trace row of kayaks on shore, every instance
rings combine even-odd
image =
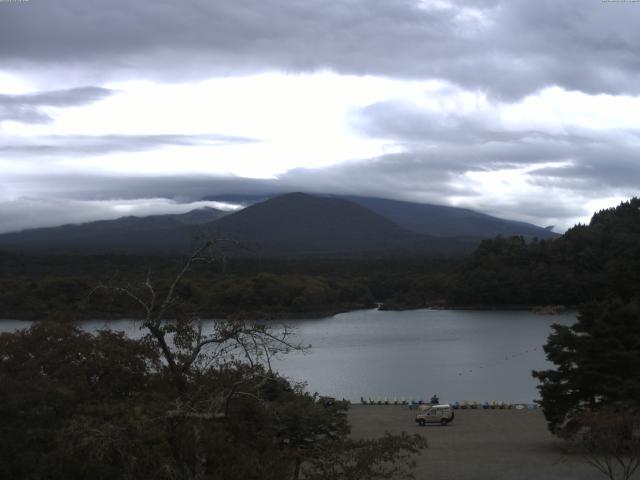
[[[499,401],[484,402],[470,401],[465,401],[457,402],[457,401],[452,404],[452,409],[482,409],[486,410],[491,409],[502,409],[533,410],[539,408],[537,404],[514,403]]]
[[[539,408],[538,404],[520,403],[515,403],[500,401],[485,401],[483,402],[463,400],[454,402],[450,404],[453,409],[485,409],[483,410],[496,409],[505,410],[505,409],[528,410],[533,410]],[[421,405],[429,405],[432,403],[421,400],[410,399],[408,400],[403,397],[390,399],[386,397],[367,398],[361,397],[359,402],[364,405],[407,405],[411,408],[417,408]]]

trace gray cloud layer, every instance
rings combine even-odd
[[[0,94],[0,122],[10,120],[28,123],[47,123],[53,119],[43,111],[43,107],[68,107],[88,105],[115,93],[114,91],[105,88],[90,86],[62,90],[48,91],[31,94],[20,94],[14,95]]]
[[[60,0],[53,2],[29,2],[19,5],[0,5],[0,63],[7,68],[23,68],[49,74],[51,67],[77,73],[80,78],[114,78],[148,76],[159,78],[184,78],[280,69],[297,72],[326,69],[352,74],[371,74],[407,78],[441,78],[470,89],[481,89],[503,98],[519,97],[551,84],[592,93],[640,93],[640,61],[636,50],[640,40],[640,8],[632,2],[602,2],[598,0],[457,0],[451,8],[438,8],[429,0],[305,0],[241,0],[212,2],[207,0],[157,0],[152,2]]]
[[[36,82],[59,85],[96,84],[114,79],[187,80],[277,70],[304,72],[327,69],[343,73],[417,79],[441,79],[465,89],[488,92],[490,102],[509,102],[550,86],[589,93],[640,94],[640,3],[593,0],[459,0],[450,8],[436,8],[429,0],[237,0],[231,1],[185,0],[126,1],[61,0],[0,4],[0,69],[20,71]],[[40,174],[1,172],[0,185],[11,191],[12,219],[0,229],[12,229],[11,225],[42,225],[51,220],[53,208],[63,218],[64,212],[78,207],[88,219],[107,211],[90,202],[110,202],[114,199],[170,199],[188,203],[212,194],[261,194],[296,190],[370,195],[438,203],[456,202],[505,217],[565,227],[589,213],[586,203],[599,198],[637,195],[640,182],[640,131],[635,127],[624,130],[565,127],[561,131],[511,128],[484,114],[435,113],[410,104],[388,101],[367,106],[354,115],[354,127],[364,136],[387,139],[402,152],[315,170],[294,169],[273,180],[253,180],[230,177],[188,176],[120,176],[58,171]],[[0,137],[0,160],[77,157],[119,152],[150,150],[169,145],[193,146],[251,142],[255,139],[214,135],[140,135]],[[114,93],[100,87],[82,87],[24,95],[0,95],[0,119],[39,124],[50,121],[48,109],[87,105]],[[464,177],[504,169],[528,169],[527,186],[539,190],[535,195],[489,196]],[[56,203],[49,209],[46,198]]]
[[[38,196],[60,200],[66,199],[95,201],[117,199],[133,200],[147,198],[167,198],[183,202],[192,202],[211,195],[257,193],[271,193],[281,188],[275,180],[256,180],[230,176],[187,175],[173,176],[96,174],[90,173],[70,173],[47,174],[23,176],[16,173],[7,177],[19,197],[32,198]]]
[[[436,178],[447,176],[453,179],[466,172],[488,172],[501,169],[529,167],[533,183],[543,186],[556,187],[599,194],[612,190],[635,192],[640,185],[640,157],[637,152],[640,145],[640,126],[626,129],[591,129],[569,126],[556,133],[519,129],[502,125],[497,119],[485,116],[446,114],[420,109],[412,105],[395,102],[380,102],[364,108],[357,117],[357,124],[363,133],[375,137],[389,138],[406,147],[410,159],[402,161],[404,175],[408,178],[427,179],[429,184]],[[394,169],[387,160],[380,159],[378,168],[384,176]],[[543,164],[557,163],[551,168]]]
[[[189,135],[168,134],[146,135],[123,135],[111,134],[107,135],[53,135],[24,138],[4,138],[0,135],[0,156],[18,159],[22,158],[31,159],[38,156],[55,157],[80,157],[90,155],[104,155],[121,152],[136,152],[155,149],[166,146],[210,146],[257,142],[260,140],[244,137],[215,134]]]
[[[551,168],[543,166],[530,173],[529,182],[545,193],[533,196],[493,197],[473,188],[472,184],[459,182],[461,175],[469,171],[491,171],[485,164],[418,150],[318,169],[299,169],[290,171],[276,179],[265,180],[203,175],[163,176],[141,176],[73,173],[24,177],[17,174],[7,180],[21,200],[11,203],[12,219],[20,218],[19,223],[0,215],[0,220],[6,232],[19,226],[38,226],[51,224],[51,210],[45,203],[31,197],[35,192],[58,208],[60,217],[64,217],[65,205],[82,212],[88,219],[113,218],[113,214],[105,215],[106,208],[99,208],[100,202],[110,206],[114,199],[133,201],[140,199],[169,199],[181,203],[191,203],[208,196],[227,195],[263,195],[296,191],[316,193],[354,194],[449,205],[455,196],[458,205],[508,218],[532,222],[543,226],[553,224],[561,231],[593,213],[586,205],[589,201],[608,196],[630,196],[637,193],[640,182],[640,164],[633,161],[633,151],[624,152],[612,145],[603,144],[579,153],[590,159],[584,163]],[[67,215],[67,222],[75,217]],[[82,202],[89,202],[83,209]]]
[[[499,119],[483,113],[465,115],[435,112],[398,102],[381,102],[366,107],[355,116],[357,125],[365,135],[390,139],[405,148],[405,153],[372,160],[364,169],[361,164],[334,167],[334,177],[357,178],[357,182],[379,186],[391,181],[398,185],[402,196],[441,204],[454,197],[463,205],[503,216],[525,220],[542,225],[557,224],[562,229],[571,226],[578,218],[588,216],[592,213],[586,205],[590,201],[611,197],[627,197],[638,195],[640,186],[640,125],[622,130],[608,128],[596,129],[566,125],[562,129],[543,131],[522,129],[502,124]],[[507,195],[477,189],[472,181],[464,182],[464,175],[471,173],[489,173],[504,170],[526,170],[526,185],[532,190],[521,192],[511,186]]]
[[[293,191],[365,195],[441,204],[457,204],[507,218],[529,221],[541,225],[557,224],[560,230],[591,214],[587,203],[601,198],[636,195],[640,184],[640,161],[637,153],[640,140],[640,130],[592,130],[576,127],[566,127],[557,132],[509,128],[485,111],[476,114],[438,113],[401,102],[380,102],[366,107],[354,114],[355,124],[364,135],[389,139],[404,148],[403,152],[316,169],[294,169],[272,180],[256,180],[227,176],[188,175],[174,176],[97,174],[57,171],[39,175],[14,173],[2,179],[11,187],[14,197],[24,199],[11,204],[14,220],[23,210],[32,226],[48,224],[52,214],[38,198],[52,199],[58,208],[68,202],[80,211],[106,212],[95,201],[110,205],[114,199],[134,200],[163,198],[185,203],[193,202],[212,195],[237,194],[260,195]],[[29,159],[36,153],[58,156],[82,155],[149,149],[165,145],[198,145],[204,142],[246,142],[252,139],[214,135],[202,136],[157,135],[135,136],[109,135],[103,137],[79,136],[39,138],[34,145],[0,146],[0,152],[18,159]],[[512,169],[527,169],[526,183],[534,192],[521,192],[511,187],[506,195],[493,195],[465,177],[470,173],[489,173]],[[4,219],[6,229],[25,224]]]

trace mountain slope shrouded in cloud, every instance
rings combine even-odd
[[[417,233],[437,237],[460,237],[491,238],[499,235],[506,236],[523,236],[527,238],[534,238],[545,239],[558,235],[549,230],[529,223],[504,219],[463,208],[361,196],[337,195],[322,195],[331,198],[341,198],[358,204],[388,219],[407,230]],[[208,200],[247,205],[251,205],[276,196],[278,194],[248,195],[226,195],[208,196],[203,199]]]
[[[399,225],[407,229],[418,233],[440,237],[469,237],[490,238],[498,235],[507,236],[522,236],[531,238],[536,237],[542,239],[552,237],[554,233],[544,228],[523,222],[502,219],[467,209],[440,205],[424,204],[375,198],[348,196],[344,197],[369,209],[395,222]]]
[[[186,246],[193,245],[201,225],[211,222],[227,214],[227,212],[212,208],[203,208],[180,214],[155,215],[146,217],[124,217],[114,220],[108,220],[56,227],[35,229],[0,235],[0,250],[27,252],[60,253],[123,252],[128,253],[172,253],[184,250]]]
[[[0,236],[0,250],[28,252],[65,253],[117,252],[162,254],[167,253],[186,253],[203,238],[222,238],[237,241],[241,248],[230,253],[242,256],[358,256],[372,254],[391,256],[458,254],[469,252],[484,238],[510,234],[542,237],[551,235],[547,230],[527,224],[507,221],[461,209],[361,197],[347,198],[292,193],[274,197],[230,214],[214,209],[201,209],[178,215],[160,215],[145,217],[125,217],[115,220],[30,230]]]
[[[418,249],[415,243],[421,240],[420,236],[404,229],[387,219],[361,206],[347,200],[314,196],[300,193],[292,193],[279,196],[253,205],[212,224],[212,235],[238,239],[252,246],[257,254],[297,255],[334,254],[358,254],[362,252],[382,252],[391,253],[398,249]]]

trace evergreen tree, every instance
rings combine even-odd
[[[545,348],[548,360],[556,365],[556,369],[533,372],[533,376],[540,380],[542,384],[538,388],[542,397],[541,403],[551,431],[558,434],[572,434],[580,425],[576,420],[582,412],[614,407],[634,410],[640,408],[640,296],[626,302],[619,299],[587,304],[580,309],[577,322],[571,326],[554,325]]]

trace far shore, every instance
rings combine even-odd
[[[392,306],[380,303],[377,307],[365,306],[350,308],[335,308],[306,312],[284,311],[264,311],[230,312],[224,313],[218,318],[247,320],[252,321],[312,320],[330,317],[340,314],[358,311],[374,310],[387,311],[442,310],[479,311],[529,311],[541,315],[558,315],[578,310],[576,306],[540,306],[508,305],[504,306],[494,305],[438,305],[415,307]],[[135,321],[142,321],[143,318],[132,315],[126,317],[120,316],[93,317],[83,318],[51,318],[42,320],[49,321],[113,321],[125,319]],[[0,322],[5,321],[22,321],[26,322],[41,321],[30,318],[20,318],[0,318]],[[202,319],[209,320],[215,317]]]
[[[425,309],[430,310],[461,310],[484,311],[530,311],[541,314],[558,314],[567,312],[577,310],[578,306],[552,305],[481,305],[475,304],[471,305],[445,304],[435,303],[419,307],[383,304],[379,308],[380,310],[391,311],[400,311]]]

